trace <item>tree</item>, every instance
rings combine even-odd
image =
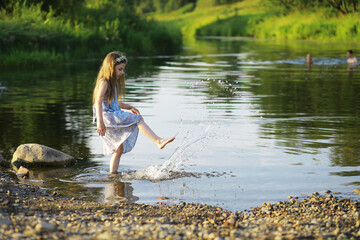
[[[348,10],[348,6],[351,6],[353,12],[356,12],[357,10],[357,5],[359,0],[327,0],[329,4],[343,14],[343,15],[348,14],[351,12]]]
[[[75,10],[77,6],[81,5],[86,0],[59,0],[55,1],[51,0],[4,0],[0,1],[0,9],[4,9],[8,12],[12,12],[14,5],[18,3],[22,5],[24,4],[27,6],[32,5],[41,4],[41,10],[47,12],[49,12],[51,8],[52,9],[56,15],[60,14],[64,12],[71,11]]]

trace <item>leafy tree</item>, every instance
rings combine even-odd
[[[224,4],[228,4],[236,2],[238,2],[241,0],[197,0],[197,7],[200,8],[205,8],[214,6]]]
[[[12,10],[15,4],[19,4],[23,5],[24,4],[28,6],[33,5],[40,4],[41,6],[41,10],[47,12],[51,10],[53,10],[56,16],[57,15],[58,15],[65,12],[71,12],[76,10],[78,6],[79,6],[84,3],[85,0],[59,0],[55,1],[51,0],[4,0],[0,1],[0,8],[5,10],[7,12],[12,12]]]
[[[350,13],[349,7],[350,8],[352,8],[352,11],[355,12],[357,11],[357,6],[359,2],[359,0],[327,0],[328,3],[333,7],[343,14],[347,14]]]
[[[345,15],[346,14],[357,11],[357,7],[359,2],[359,0],[268,0],[268,3],[270,7],[278,6],[281,10],[282,9],[285,14],[292,11],[312,8],[319,7],[330,7],[335,9],[341,13]]]

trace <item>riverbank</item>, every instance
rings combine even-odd
[[[162,22],[172,25],[181,29],[185,40],[190,41],[194,38],[200,36],[245,37],[252,37],[262,39],[285,39],[298,40],[302,39],[313,40],[324,42],[348,42],[357,43],[360,39],[360,35],[357,27],[360,23],[359,12],[350,12],[344,15],[340,14],[333,8],[329,5],[311,6],[304,8],[295,9],[284,12],[283,6],[279,6],[270,1],[246,0],[243,1],[215,6],[209,6],[205,8],[195,8],[185,11],[186,7],[172,12],[147,14],[148,16]]]
[[[316,40],[322,42],[358,42],[360,39],[360,35],[357,30],[357,27],[360,23],[359,13],[354,13],[344,16],[328,16],[323,8],[318,10],[310,10],[294,12],[284,16],[280,15],[272,15],[250,14],[235,16],[224,19],[220,19],[213,23],[198,29],[195,34],[198,36],[249,36],[261,39],[286,39],[297,40],[301,39],[312,40]]]
[[[360,239],[360,202],[349,199],[335,197],[329,193],[321,196],[315,193],[305,199],[291,198],[285,202],[279,202],[275,204],[265,203],[261,206],[240,212],[231,212],[220,208],[202,204],[184,203],[177,205],[168,205],[160,203],[154,206],[142,204],[118,203],[100,203],[61,198],[56,192],[49,193],[44,190],[34,186],[20,183],[4,173],[0,173],[0,239],[7,239],[251,239],[325,239]]]
[[[124,4],[113,2],[100,3],[90,0],[64,5],[62,13],[56,13],[50,9],[44,10],[40,4],[28,2],[14,4],[6,10],[0,6],[0,10],[3,14],[0,18],[0,67],[17,67],[21,65],[32,66],[40,65],[42,67],[57,64],[63,64],[74,60],[94,58],[101,58],[111,51],[122,51],[129,55],[175,54],[182,49],[182,38],[179,30],[170,28],[163,24],[138,16],[131,7],[124,8]]]

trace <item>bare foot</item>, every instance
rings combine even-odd
[[[169,139],[162,139],[159,143],[158,145],[159,149],[163,149],[168,143],[172,142],[175,138],[176,137],[173,137]]]

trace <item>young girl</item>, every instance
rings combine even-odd
[[[97,119],[97,132],[102,139],[104,144],[104,154],[113,154],[110,165],[110,174],[117,173],[121,155],[132,150],[136,142],[139,130],[146,136],[155,142],[160,150],[176,138],[164,139],[157,136],[144,121],[138,109],[130,105],[119,101],[120,97],[124,97],[125,89],[125,83],[124,72],[127,62],[126,56],[117,52],[111,52],[104,59],[97,77],[93,93],[93,107],[94,115]],[[123,109],[132,111],[132,113],[123,111]]]

